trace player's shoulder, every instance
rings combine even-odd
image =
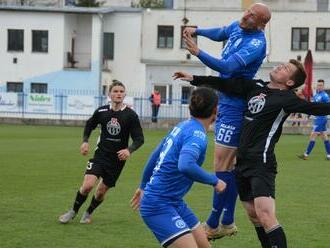
[[[138,118],[138,115],[133,109],[126,105],[123,110],[124,113],[129,115],[135,118],[135,117]]]
[[[199,139],[203,141],[205,141],[207,138],[205,131],[203,127],[197,120],[191,119],[185,122],[187,123],[183,126],[184,133],[189,137],[191,137]]]
[[[254,83],[256,87],[261,88],[265,88],[269,83],[268,81],[264,81],[261,79],[253,79],[252,78],[251,83]]]

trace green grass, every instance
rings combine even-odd
[[[105,201],[96,211],[91,225],[79,225],[80,216],[68,225],[60,225],[57,221],[58,216],[70,207],[76,192],[82,181],[87,159],[78,153],[81,140],[82,128],[65,127],[0,125],[0,247],[105,247],[146,248],[159,246],[152,234],[145,226],[137,213],[132,211],[129,206],[129,201],[139,182],[144,163],[152,149],[165,133],[164,131],[155,131],[145,130],[146,144],[134,154],[128,163],[115,189],[109,192]],[[309,161],[297,160],[296,155],[303,152],[308,140],[306,136],[282,136],[277,150],[279,166],[279,173],[277,179],[277,215],[280,223],[285,227],[289,248],[313,248],[330,247],[330,161],[325,161],[324,148],[319,139]],[[236,213],[236,222],[239,228],[239,233],[236,237],[223,239],[212,243],[212,247],[220,247],[251,248],[259,246],[254,230],[248,221],[239,202]],[[196,184],[185,199],[201,220],[205,220],[209,213],[212,189],[208,186]],[[211,133],[207,159],[204,167],[211,171],[213,145]],[[95,143],[97,132],[94,132],[91,144]],[[86,203],[81,210],[86,208]]]

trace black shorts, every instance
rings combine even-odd
[[[261,161],[246,161],[238,160],[235,172],[236,176],[236,182],[239,196],[241,201],[250,201],[258,197],[271,197],[275,199],[275,182],[277,171],[277,165],[276,161],[264,163]]]
[[[111,187],[115,187],[116,182],[118,179],[124,166],[126,161],[122,161],[118,159],[117,154],[112,153],[110,154],[104,154],[100,149],[96,150],[93,158],[88,161],[87,166],[85,173],[85,174],[94,175],[103,179],[103,183],[110,188]]]

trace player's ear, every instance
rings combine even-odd
[[[294,81],[290,79],[290,81],[289,79],[286,83],[286,87],[287,85],[290,89],[291,88],[295,85],[295,82]]]

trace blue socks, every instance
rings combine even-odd
[[[223,217],[222,224],[227,225],[231,225],[234,221],[234,214],[236,202],[237,195],[237,191],[234,172],[230,171],[226,171],[222,172],[216,172],[216,176],[220,179],[226,182],[227,186],[224,192],[220,194],[214,191],[213,196],[213,208],[211,213],[207,221],[208,226],[212,228],[217,228],[219,224],[221,213],[223,212]]]
[[[314,147],[315,143],[315,140],[310,140],[310,141],[307,148],[306,153],[307,157],[309,155]]]
[[[231,171],[230,174],[231,176],[229,186],[229,188],[227,184],[227,190],[224,209],[223,212],[222,224],[225,225],[229,225],[233,223],[234,223],[234,216],[236,204],[237,194],[238,196],[235,178],[235,175],[233,171]]]
[[[327,155],[330,155],[330,145],[329,140],[325,140],[327,141],[324,141],[324,143]]]

